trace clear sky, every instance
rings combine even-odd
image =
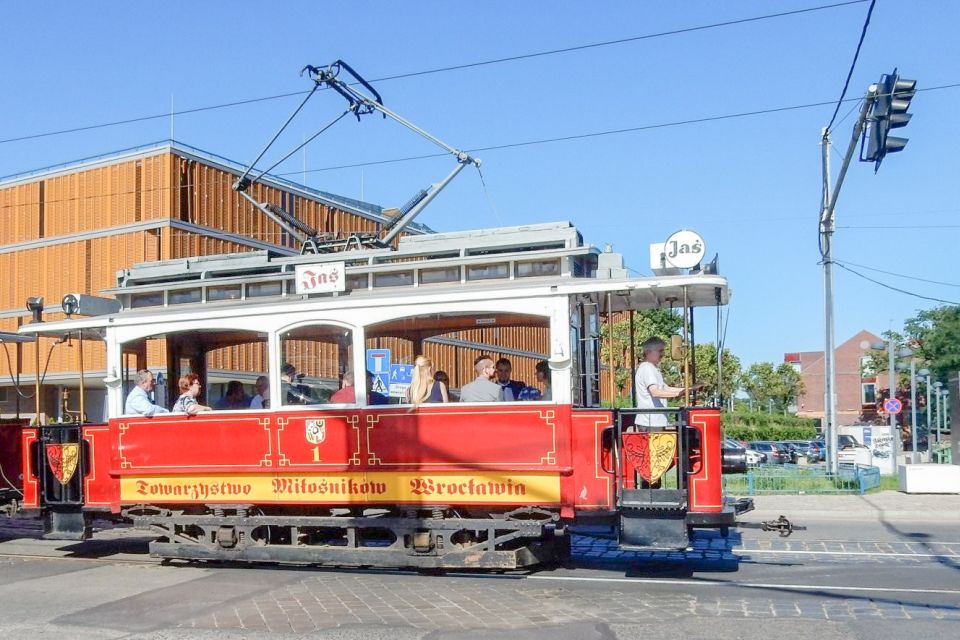
[[[184,2],[2,2],[0,140],[187,109],[310,89],[299,69],[343,59],[371,79],[677,30],[830,4],[829,0],[644,2]],[[648,270],[648,245],[683,227],[699,231],[734,289],[727,345],[746,362],[782,360],[783,352],[823,349],[822,280],[816,235],[821,186],[820,133],[834,110],[824,106],[481,152],[486,190],[474,170],[465,171],[418,220],[440,231],[570,219],[596,246],[612,243],[641,274]],[[453,146],[472,149],[831,101],[840,94],[869,5],[865,2],[817,11],[375,83],[387,105]],[[838,204],[835,257],[873,278],[923,295],[960,302],[957,260],[960,219],[958,163],[960,152],[960,87],[917,93],[905,151],[888,157],[876,176],[870,163],[853,163]],[[345,120],[278,169],[309,186],[387,206],[398,206],[454,166],[449,157],[330,170],[319,169],[433,153],[436,148],[392,122],[368,116],[362,123]],[[847,97],[856,97],[894,67],[924,88],[960,83],[960,3],[950,0],[878,1]],[[250,161],[300,100],[298,96],[174,117],[175,139],[240,162]],[[168,118],[0,144],[0,176],[13,174],[170,138],[172,121]],[[838,343],[862,329],[881,332],[936,303],[896,293],[841,270],[836,274]],[[275,150],[287,151],[342,111],[344,102],[329,91],[315,97]],[[834,173],[850,139],[853,113],[835,127]],[[712,340],[713,318],[702,311],[698,340]],[[955,285],[925,283],[861,269],[854,264]],[[844,104],[838,119],[856,106]]]

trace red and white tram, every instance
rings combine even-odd
[[[627,310],[725,305],[729,294],[725,277],[704,272],[629,278],[617,256],[587,245],[569,222],[508,228],[402,237],[397,246],[291,257],[258,252],[135,265],[119,275],[113,294],[122,309],[115,313],[25,325],[21,333],[102,340],[106,350],[108,419],[103,424],[71,423],[23,429],[23,507],[41,510],[50,538],[83,539],[92,516],[119,518],[157,533],[150,553],[167,558],[431,567],[513,568],[564,555],[569,526],[584,522],[610,524],[624,548],[684,548],[695,527],[733,527],[736,513],[751,505],[724,498],[720,475],[744,464],[723,451],[719,409],[694,407],[672,410],[668,427],[633,427],[634,411],[600,406],[601,359],[600,328],[603,319]],[[425,353],[448,365],[453,390],[469,381],[473,357],[479,353],[513,354],[515,362],[549,361],[551,399],[513,402],[409,404],[399,397],[377,405],[368,386],[357,383],[353,403],[330,402],[346,372],[369,372],[372,383],[397,396],[384,372],[402,376],[414,356]],[[211,403],[218,381],[239,380],[248,389],[258,376],[269,378],[268,409],[215,410],[196,414],[124,415],[124,402],[139,369],[151,369],[172,382],[188,371],[200,375]],[[287,363],[302,374],[293,384],[280,377]],[[169,407],[177,394],[159,394],[156,401]]]

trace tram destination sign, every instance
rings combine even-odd
[[[330,262],[317,264],[297,265],[295,274],[296,280],[296,294],[310,294],[340,292],[346,291],[345,262]]]

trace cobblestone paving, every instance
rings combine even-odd
[[[624,585],[620,588],[548,586],[521,578],[447,578],[417,579],[410,576],[345,573],[323,573],[189,621],[185,626],[200,629],[251,630],[300,633],[340,626],[371,625],[403,626],[418,629],[516,629],[534,626],[590,622],[625,624],[664,621],[682,617],[767,618],[811,619],[815,620],[916,619],[960,621],[960,606],[934,606],[883,598],[798,598],[798,594],[766,595],[731,597],[709,593],[702,595],[651,592],[641,585]]]

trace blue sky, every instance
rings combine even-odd
[[[7,89],[0,103],[0,140],[154,114],[185,109],[309,89],[299,69],[342,59],[370,79],[735,20],[827,4],[826,0],[770,2],[275,2],[170,2],[4,2],[0,65]],[[639,272],[647,272],[648,245],[683,227],[699,231],[734,289],[727,345],[745,361],[781,361],[784,352],[823,349],[822,282],[816,235],[820,193],[820,130],[830,120],[832,105],[480,153],[486,190],[474,170],[465,171],[419,218],[439,231],[571,219],[596,246],[611,242]],[[837,100],[869,5],[860,4],[522,60],[376,83],[387,105],[453,146],[469,149]],[[958,285],[955,256],[960,236],[957,169],[959,88],[920,92],[912,103],[907,150],[888,157],[876,176],[870,163],[852,164],[837,210],[836,258],[840,261]],[[281,168],[310,186],[387,206],[398,206],[453,167],[449,157],[301,174],[308,170],[432,153],[436,148],[390,121],[369,117],[360,123],[344,120]],[[878,1],[847,97],[857,97],[893,67],[925,88],[960,83],[960,4],[950,0]],[[300,99],[287,98],[173,118],[175,139],[241,162],[251,160]],[[0,144],[0,175],[7,175],[169,138],[169,117],[132,124]],[[878,333],[937,303],[895,293],[840,270],[836,273],[838,343],[864,328]],[[287,151],[343,110],[343,101],[327,92],[314,98],[275,149]],[[930,284],[860,269],[880,281],[927,296],[960,301],[960,287]],[[854,113],[835,127],[833,165],[836,172],[852,131]],[[698,340],[712,340],[713,317],[702,311]]]

